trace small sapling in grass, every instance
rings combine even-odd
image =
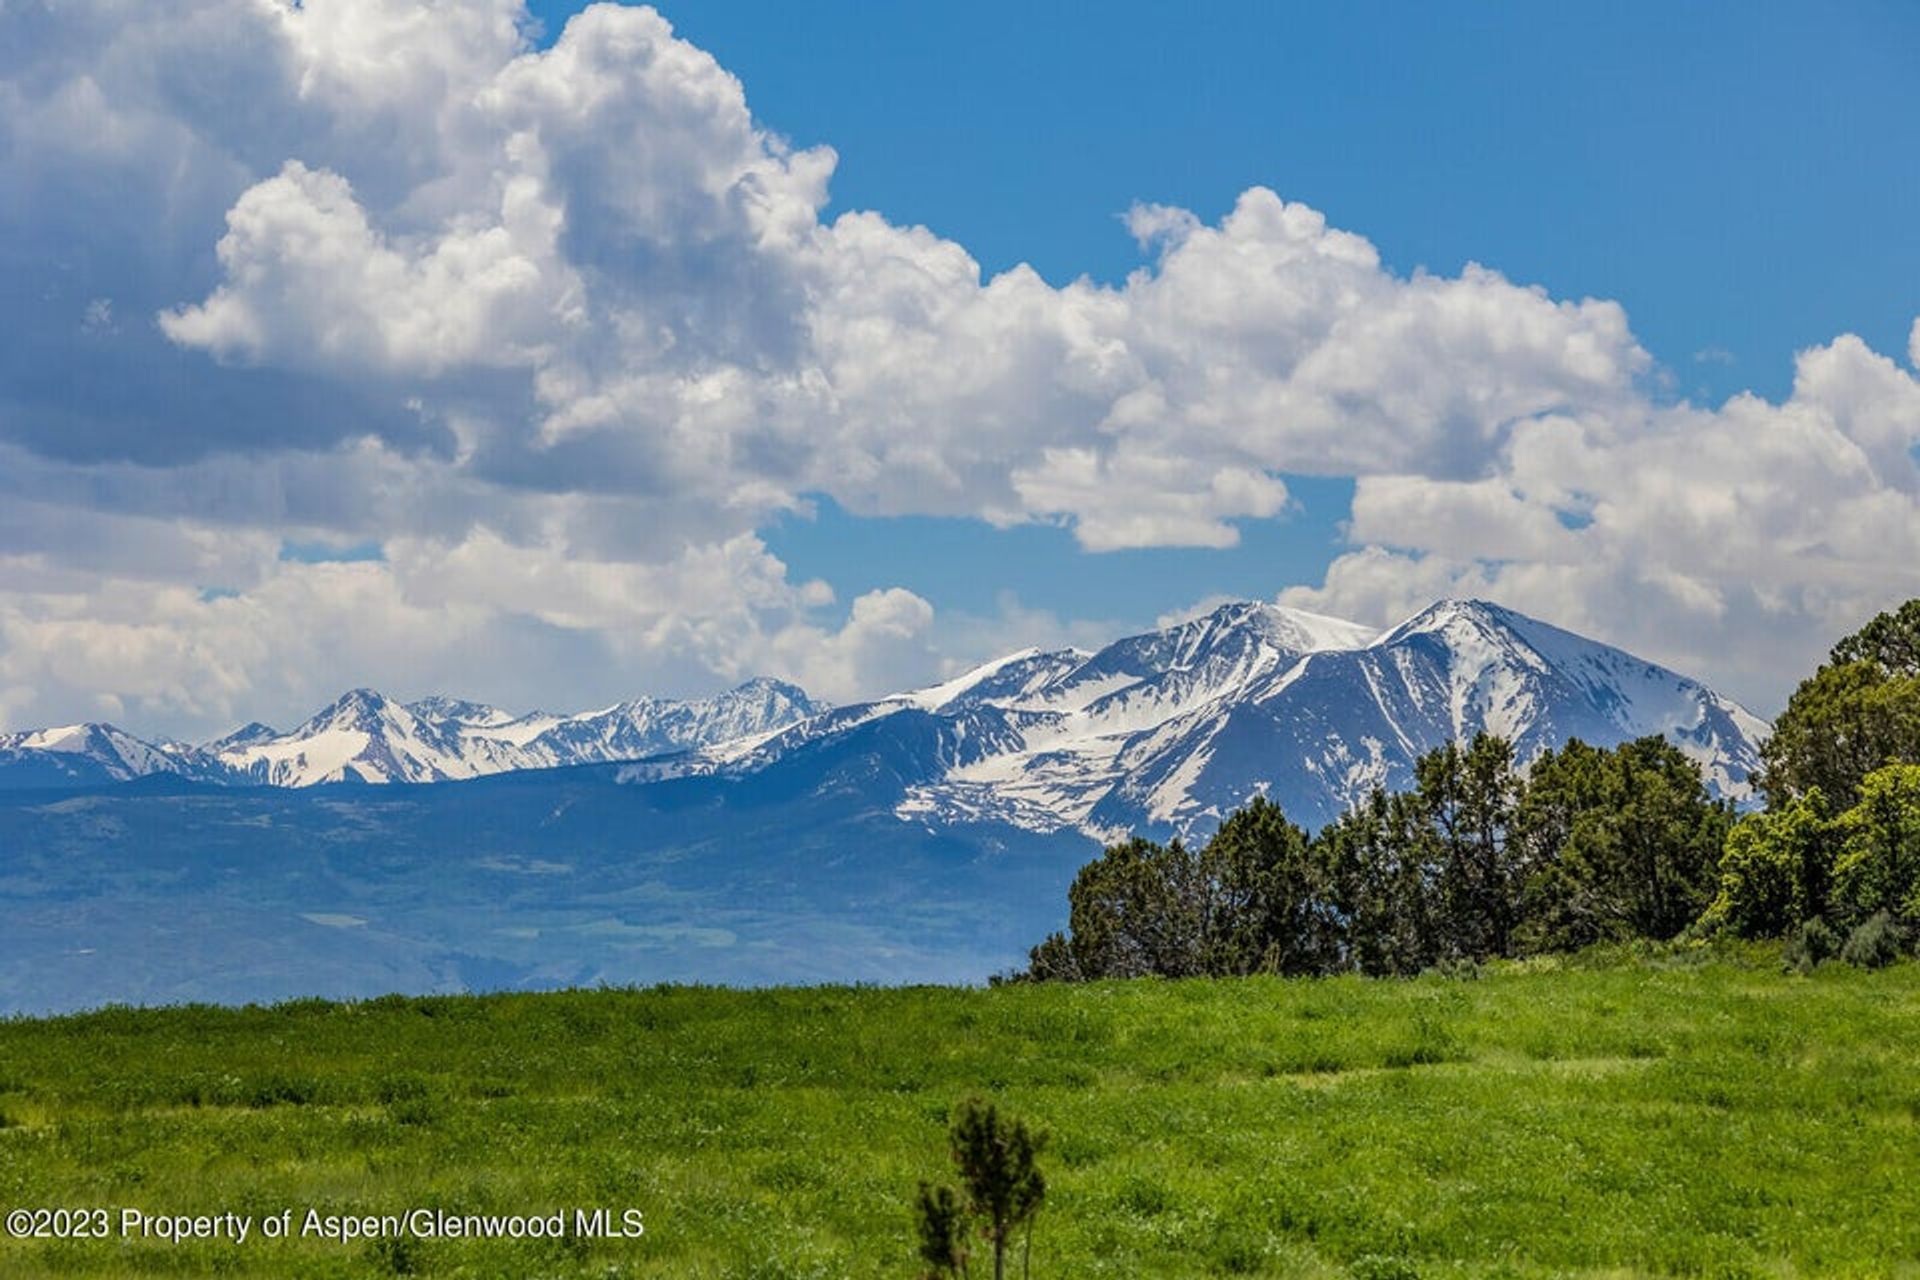
[[[1030,1269],[1033,1219],[1045,1196],[1046,1182],[1035,1161],[1046,1139],[1021,1120],[1002,1115],[994,1104],[969,1098],[960,1104],[949,1131],[950,1150],[964,1190],[921,1183],[917,1200],[917,1226],[920,1258],[929,1265],[925,1280],[967,1276],[969,1255],[965,1242],[970,1227],[975,1227],[992,1248],[994,1280],[1005,1280],[1007,1251],[1016,1230],[1023,1226],[1022,1275]]]

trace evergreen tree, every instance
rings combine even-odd
[[[1030,1258],[1031,1222],[1045,1197],[1046,1183],[1035,1162],[1045,1140],[1020,1120],[1002,1117],[994,1105],[971,1098],[961,1104],[950,1131],[952,1154],[966,1192],[968,1211],[981,1220],[981,1232],[993,1248],[994,1280],[1004,1280],[1006,1254],[1013,1232],[1024,1223],[1028,1227],[1027,1241]]]
[[[1065,933],[1056,931],[1030,950],[1028,970],[992,979],[996,983],[1007,981],[1058,981],[1073,982],[1094,980],[1104,975],[1096,971],[1084,970],[1079,961],[1080,951]]]
[[[929,1267],[923,1274],[923,1280],[937,1280],[965,1275],[969,1256],[964,1241],[966,1227],[964,1208],[957,1193],[949,1186],[936,1186],[921,1182],[916,1203],[916,1222],[919,1256]]]
[[[1026,977],[1032,980],[1091,980],[1096,978],[1219,976],[1265,971],[1291,974],[1323,972],[1339,963],[1338,924],[1330,919],[1320,848],[1262,797],[1230,816],[1211,840],[1196,850],[1177,840],[1164,846],[1138,837],[1106,847],[1100,857],[1082,867],[1069,891],[1069,928],[1031,949]]]
[[[1201,850],[1200,863],[1204,885],[1204,971],[1215,976],[1266,972],[1292,975],[1322,973],[1339,966],[1340,949],[1337,922],[1331,918],[1327,894],[1329,877],[1323,856],[1325,846],[1317,844],[1262,795],[1228,818]]]
[[[1722,846],[1731,820],[1729,807],[1712,799],[1694,762],[1657,735],[1601,751],[1576,740],[1534,761],[1523,787],[1515,823],[1530,872],[1525,899],[1527,949],[1569,950],[1596,942],[1640,937],[1664,940],[1676,936],[1696,920],[1715,895]]]
[[[1920,676],[1920,599],[1907,601],[1897,609],[1879,614],[1858,631],[1844,638],[1834,646],[1829,659],[1831,666],[1860,661],[1872,663],[1888,676]]]
[[[1331,914],[1340,925],[1341,967],[1372,975],[1412,975],[1431,967],[1439,957],[1437,873],[1424,859],[1428,843],[1420,838],[1421,808],[1413,797],[1375,788],[1367,800],[1322,830],[1316,840],[1328,869]]]
[[[1069,932],[1064,948],[1055,948],[1042,958],[1052,970],[1070,970],[1082,977],[1193,976],[1203,972],[1207,897],[1199,861],[1178,839],[1165,846],[1137,837],[1107,847],[1100,857],[1082,867],[1069,891]]]
[[[1502,738],[1482,732],[1466,748],[1451,742],[1416,760],[1417,795],[1426,821],[1422,835],[1433,851],[1427,860],[1438,869],[1444,950],[1452,956],[1475,960],[1512,954],[1522,876],[1508,839],[1518,790],[1511,745]]]

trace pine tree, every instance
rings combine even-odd
[[[1032,1220],[1044,1198],[1047,1183],[1034,1162],[1045,1141],[1022,1121],[1003,1117],[993,1104],[970,1098],[962,1103],[950,1129],[952,1154],[966,1192],[968,1211],[982,1222],[981,1231],[993,1248],[994,1280],[1004,1280],[1006,1254],[1012,1234],[1021,1224],[1027,1225],[1027,1249],[1030,1262]]]
[[[1518,789],[1511,746],[1505,739],[1482,732],[1464,748],[1451,742],[1416,760],[1417,794],[1426,818],[1425,838],[1433,844],[1431,860],[1437,868],[1447,950],[1458,958],[1477,960],[1511,954],[1518,916],[1521,875],[1508,838]]]
[[[960,1277],[967,1274],[968,1253],[964,1243],[966,1225],[964,1207],[953,1188],[946,1185],[936,1186],[923,1182],[919,1186],[917,1205],[917,1224],[920,1257],[930,1267],[923,1275],[923,1280],[939,1280],[943,1277]]]

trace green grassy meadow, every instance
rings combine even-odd
[[[134,1206],[156,1212],[537,1212],[599,1206],[642,1210],[646,1235],[627,1241],[0,1241],[0,1276],[347,1276],[407,1274],[484,1277],[913,1277],[910,1201],[918,1179],[947,1177],[947,1109],[966,1094],[986,1095],[1051,1133],[1043,1164],[1052,1186],[1032,1243],[1034,1277],[1920,1276],[1920,965],[1785,975],[1775,952],[1759,951],[1496,967],[1472,978],[1187,981],[972,989],[658,989],[107,1012],[0,1023],[0,1207]]]

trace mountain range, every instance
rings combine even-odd
[[[201,746],[139,740],[110,725],[80,725],[0,736],[0,787],[96,783],[166,773],[207,782],[300,787],[329,783],[444,782],[506,772],[619,761],[648,761],[625,776],[642,781],[698,773],[751,774],[803,744],[890,715],[926,715],[935,727],[925,758],[899,762],[915,776],[897,816],[941,827],[988,819],[1043,833],[1070,827],[1104,839],[1128,831],[1200,833],[1258,792],[1310,827],[1325,823],[1377,786],[1407,786],[1419,753],[1485,729],[1511,738],[1522,761],[1576,736],[1601,746],[1652,733],[1666,736],[1694,758],[1719,793],[1742,797],[1768,725],[1697,681],[1491,603],[1443,600],[1385,632],[1275,604],[1233,603],[1168,628],[1122,639],[1098,651],[1023,649],[932,687],[835,709],[782,682],[758,678],[708,700],[641,699],[575,715],[521,714],[443,696],[402,703],[366,688],[349,692],[288,733],[255,723]]]
[[[1419,754],[1484,730],[1509,738],[1522,762],[1575,736],[1602,747],[1646,735],[1664,735],[1694,759],[1717,794],[1744,798],[1768,724],[1695,680],[1493,604],[1444,600],[1383,632],[1303,611],[1256,603],[1229,603],[1189,622],[1121,640],[1093,654],[1072,650],[1016,653],[930,689],[810,717],[746,749],[726,742],[699,755],[750,771],[799,742],[878,716],[924,712],[941,727],[939,743],[899,810],[900,817],[943,825],[990,819],[1041,832],[1071,827],[1105,840],[1131,831],[1201,836],[1254,794],[1265,794],[1304,826],[1319,827],[1378,787],[1409,787]]]
[[[538,712],[516,715],[479,703],[439,695],[403,703],[369,689],[352,689],[287,733],[255,721],[204,745],[143,741],[109,724],[86,724],[0,735],[0,788],[110,782],[162,774],[233,785],[307,786],[326,783],[444,782],[510,771],[636,759],[741,739],[796,722],[825,710],[792,684],[757,678],[713,698],[681,701],[642,698],[568,716]]]
[[[1021,650],[930,687],[836,708],[767,679],[697,702],[642,699],[579,715],[518,715],[442,696],[404,702],[356,689],[287,733],[254,724],[202,745],[145,741],[103,724],[0,736],[0,1012],[62,1010],[110,1001],[246,1000],[613,982],[979,981],[1063,922],[1073,872],[1118,833],[1205,835],[1230,809],[1263,792],[1309,828],[1328,821],[1375,786],[1408,786],[1419,753],[1484,729],[1511,737],[1523,762],[1575,735],[1597,746],[1662,733],[1697,761],[1720,794],[1743,798],[1767,724],[1694,680],[1495,605],[1444,600],[1384,632],[1269,604],[1238,603],[1098,649]]]

